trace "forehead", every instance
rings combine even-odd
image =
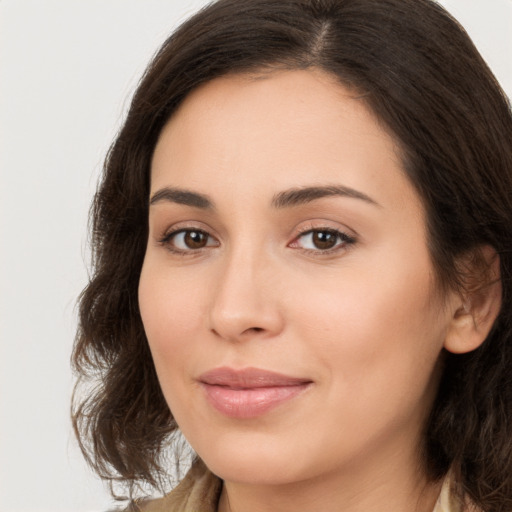
[[[249,183],[268,190],[268,194],[293,186],[330,183],[334,182],[378,196],[388,191],[392,193],[394,201],[402,201],[404,196],[415,195],[403,171],[398,145],[355,92],[343,86],[332,76],[319,70],[271,71],[256,75],[230,75],[210,81],[191,93],[163,129],[156,147],[152,163],[152,192],[163,186],[195,187],[206,194],[225,193],[227,184],[232,191],[247,192]]]

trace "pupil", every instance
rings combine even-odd
[[[333,233],[325,231],[313,232],[313,242],[315,246],[319,249],[329,249],[335,246],[337,239],[337,235]]]
[[[196,249],[204,247],[206,244],[206,237],[203,233],[194,231],[190,231],[185,234],[185,243],[189,248]]]

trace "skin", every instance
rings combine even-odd
[[[225,481],[219,511],[299,511],[391,512],[432,511],[440,486],[427,483],[419,457],[420,433],[437,387],[439,356],[459,315],[461,300],[456,294],[439,297],[426,241],[425,215],[420,199],[405,175],[396,143],[357,95],[320,70],[309,70],[223,77],[205,84],[188,96],[161,133],[152,162],[149,237],[139,288],[141,314],[162,390],[185,437],[211,470]],[[313,382],[302,394],[253,419],[228,418],[210,405],[197,378],[206,371],[223,366],[239,369],[257,367]],[[332,195],[278,208],[272,202],[282,191],[311,186],[344,186],[367,198]],[[178,204],[183,200],[162,192],[167,186],[207,196],[214,206]],[[349,238],[336,235],[333,249],[319,249],[310,230],[344,232]],[[183,229],[203,231],[202,248],[190,247],[184,234],[168,235]]]

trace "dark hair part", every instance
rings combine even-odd
[[[503,294],[501,311],[490,335],[479,349],[464,355],[445,354],[445,367],[438,394],[424,434],[424,461],[427,474],[434,481],[453,468],[460,491],[486,512],[512,511],[512,118],[508,100],[462,27],[432,0],[221,0],[205,8],[186,22],[166,41],[146,71],[135,94],[125,122],[107,156],[103,177],[92,207],[93,277],[80,298],[80,322],[72,361],[82,382],[93,379],[97,386],[83,399],[76,394],[73,416],[75,430],[88,461],[104,479],[129,483],[130,493],[139,481],[158,486],[164,473],[160,454],[177,427],[160,390],[139,312],[137,291],[148,235],[148,206],[151,157],[161,130],[183,99],[201,84],[223,75],[271,69],[297,69],[318,68],[336,76],[341,84],[354,88],[401,145],[406,173],[422,198],[427,214],[431,257],[440,283],[453,288],[464,288],[464,277],[456,264],[459,258],[489,244],[499,254]]]

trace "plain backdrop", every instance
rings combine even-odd
[[[5,512],[103,512],[113,505],[106,489],[83,463],[70,429],[69,409],[72,380],[69,361],[76,322],[75,300],[87,280],[86,264],[88,257],[86,229],[88,209],[105,152],[118,129],[140,75],[155,50],[177,24],[207,2],[200,0],[0,0],[0,405],[0,511]],[[512,0],[446,0],[441,2],[463,23],[510,97],[512,92]]]

